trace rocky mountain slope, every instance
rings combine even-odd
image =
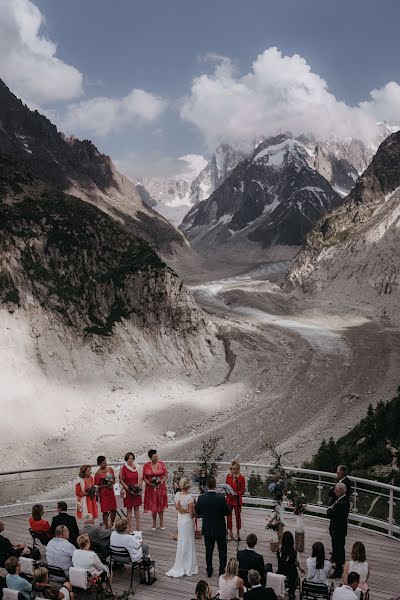
[[[65,138],[48,119],[37,112],[33,112],[12,94],[5,84],[0,79],[0,147],[2,151],[25,163],[34,176],[48,183],[55,189],[74,195],[92,203],[116,219],[124,221],[133,233],[145,239],[166,256],[185,244],[183,236],[167,221],[142,202],[140,194],[133,183],[117,171],[110,157],[101,154],[90,141],[73,138]]]
[[[241,247],[255,253],[278,246],[289,248],[288,252],[294,254],[294,247],[301,245],[306,234],[321,215],[340,204],[341,198],[332,188],[328,181],[314,169],[310,167],[311,151],[307,145],[285,135],[281,135],[264,141],[258,146],[251,157],[238,164],[231,174],[209,198],[195,206],[186,216],[181,226],[182,230],[199,253],[206,255],[221,252],[227,255]]]
[[[365,292],[369,291],[373,295],[393,295],[398,291],[400,267],[399,221],[400,215],[400,131],[388,137],[380,146],[370,165],[356,183],[355,187],[340,206],[319,221],[307,238],[305,245],[292,264],[287,279],[287,286],[299,286],[306,291],[314,291],[326,288],[358,293],[361,287]]]

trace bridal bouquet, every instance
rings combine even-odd
[[[94,485],[87,489],[87,496],[91,498],[94,498],[96,496],[97,492],[97,486],[94,486]]]
[[[128,486],[129,493],[134,496],[137,496],[141,494],[142,490],[142,488],[138,485],[137,485],[132,484]]]
[[[151,479],[151,483],[154,488],[158,488],[161,484],[161,478],[158,476],[153,476]]]

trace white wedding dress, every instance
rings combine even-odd
[[[182,577],[185,575],[189,576],[198,574],[197,558],[195,544],[195,539],[194,522],[189,513],[182,514],[178,512],[178,541],[175,562],[172,568],[165,575],[172,577]],[[180,501],[182,508],[187,509],[189,504],[194,502],[194,498],[190,494],[184,495],[178,492],[175,497],[175,505]]]

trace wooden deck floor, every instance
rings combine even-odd
[[[189,600],[194,597],[195,584],[201,579],[206,579],[204,543],[202,539],[196,542],[198,555],[199,575],[195,577],[176,579],[167,578],[164,574],[174,563],[176,544],[171,537],[175,530],[176,519],[175,512],[171,506],[165,513],[166,532],[151,532],[149,515],[143,515],[143,537],[150,547],[152,557],[156,562],[158,581],[151,586],[139,585],[137,572],[134,578],[135,597],[139,600],[174,599]],[[365,544],[368,559],[371,565],[370,592],[370,600],[388,600],[393,596],[400,596],[400,542],[377,534],[350,527],[347,539],[346,550],[348,555],[353,543],[358,540]],[[269,545],[270,534],[264,530],[266,511],[248,508],[243,510],[243,520],[246,533],[255,532],[259,539],[257,550],[264,555],[265,562],[270,562],[276,567],[276,557],[270,552]],[[328,521],[321,519],[305,517],[306,547],[302,559],[303,565],[310,554],[312,544],[316,541],[322,541],[326,549],[330,551],[330,540],[328,532]],[[14,543],[21,542],[31,543],[28,528],[28,517],[4,517],[5,530],[4,535]],[[116,597],[129,587],[131,573],[117,571],[114,575],[113,588]],[[285,515],[286,529],[294,530],[294,517]],[[231,541],[228,545],[228,556],[234,556],[236,552],[236,543]],[[215,574],[210,581],[214,590],[217,590],[218,578]],[[214,555],[214,569],[218,570],[217,553]],[[52,514],[48,513],[44,516],[50,521]],[[245,542],[241,541],[241,548],[245,548]]]

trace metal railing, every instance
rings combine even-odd
[[[33,502],[41,502],[47,510],[54,510],[56,501],[62,499],[71,503],[75,502],[74,487],[80,465],[62,465],[0,472],[0,517],[29,513]],[[352,525],[368,529],[400,540],[400,487],[372,480],[350,476],[353,488],[349,521]],[[326,518],[328,492],[336,478],[336,474],[314,470],[287,466],[286,471],[291,474],[298,488],[303,492],[307,506],[306,514]],[[270,472],[272,465],[255,463],[241,463],[241,469],[246,478],[247,491],[243,501],[245,505],[263,509],[273,506],[273,501],[268,492],[268,484],[274,479]],[[195,461],[166,461],[169,472],[168,487],[171,501],[173,497],[173,479],[183,475],[191,477],[198,467]],[[220,463],[218,479],[222,481],[231,463]],[[109,462],[117,471],[123,463]],[[283,502],[284,511],[291,512],[286,502]]]

